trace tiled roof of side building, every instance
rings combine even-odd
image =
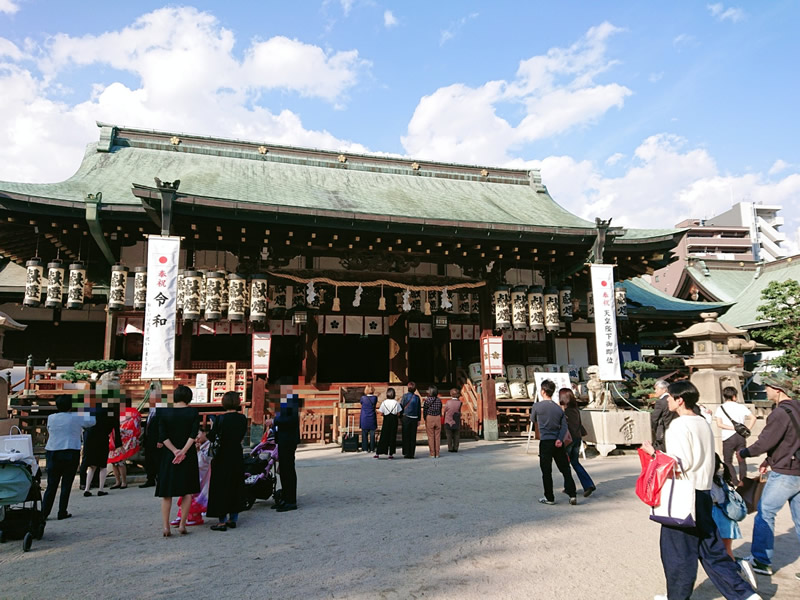
[[[635,278],[622,282],[626,289],[630,314],[657,314],[661,316],[673,315],[677,316],[698,315],[702,312],[714,312],[723,313],[730,309],[731,303],[692,302],[673,297],[662,292],[641,278]]]
[[[103,192],[103,205],[139,205],[139,200],[130,192],[133,184],[152,188],[155,176],[164,181],[180,180],[179,194],[185,196],[237,202],[241,208],[251,205],[290,207],[308,211],[330,211],[357,218],[412,218],[432,222],[458,221],[478,228],[499,225],[576,230],[581,235],[592,235],[596,224],[576,216],[556,203],[542,184],[539,172],[442,163],[401,158],[330,152],[178,134],[122,128],[101,124],[100,142],[89,145],[77,173],[62,183],[34,184],[0,182],[0,194],[82,203],[87,193]],[[674,230],[630,230],[618,239],[635,240],[674,235]]]
[[[736,303],[727,314],[720,318],[720,321],[740,328],[756,328],[767,324],[757,317],[758,308],[763,302],[761,292],[773,281],[781,282],[794,279],[800,282],[800,255],[798,255],[765,264],[754,273],[751,273],[752,279],[736,298]]]
[[[737,297],[753,280],[754,270],[750,269],[705,268],[700,264],[686,266],[687,273],[701,286],[716,298],[722,301],[729,302],[735,301]]]

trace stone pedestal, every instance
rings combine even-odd
[[[635,445],[651,440],[650,413],[629,410],[613,411],[581,410],[581,421],[587,432],[584,441],[595,443],[601,455],[606,456],[619,445]]]
[[[484,440],[489,441],[497,441],[499,437],[498,421],[495,419],[491,420],[486,418],[483,423],[483,428]]]

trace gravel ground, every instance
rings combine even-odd
[[[19,541],[0,546],[0,598],[349,598],[353,599],[490,598],[649,599],[666,589],[658,551],[659,527],[647,519],[647,510],[633,492],[640,465],[635,452],[585,461],[598,488],[594,495],[571,507],[560,493],[555,507],[538,504],[542,489],[535,444],[526,455],[524,440],[492,442],[463,442],[459,454],[443,453],[439,460],[428,458],[426,447],[418,446],[416,460],[376,460],[363,454],[341,454],[337,448],[308,447],[298,451],[299,511],[277,514],[263,501],[241,515],[238,529],[212,533],[207,525],[190,528],[190,535],[161,538],[158,500],[151,489],[114,490],[105,498],[85,498],[76,490],[70,502],[71,520],[49,522],[44,538],[23,555]],[[800,583],[793,574],[800,570],[799,547],[787,506],[779,515],[776,526],[775,576],[759,578],[759,592],[765,598],[800,599]],[[722,598],[700,568],[694,599],[705,600]],[[738,555],[748,554],[753,522],[752,515],[741,524],[744,538],[733,543]],[[556,490],[561,489],[560,475],[556,472]]]

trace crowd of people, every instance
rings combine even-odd
[[[155,496],[161,498],[162,536],[170,537],[174,526],[182,536],[188,533],[187,526],[204,524],[204,516],[217,519],[211,530],[226,531],[237,527],[239,513],[245,509],[243,440],[247,432],[247,419],[241,412],[241,400],[238,392],[226,392],[221,401],[224,412],[212,418],[212,426],[201,429],[199,411],[191,405],[193,392],[188,386],[180,385],[175,388],[170,406],[150,410],[145,423],[143,441],[147,479],[139,488],[155,487]],[[115,482],[109,489],[127,489],[126,461],[139,452],[142,431],[140,414],[123,399],[112,402],[99,401],[89,409],[67,394],[56,397],[56,412],[48,417],[48,441],[46,446],[47,484],[42,505],[44,519],[52,512],[57,490],[61,490],[57,520],[72,517],[68,510],[71,488],[80,465],[82,446],[85,472],[84,497],[90,497],[96,473],[99,498],[108,495],[105,486],[108,464],[112,466]],[[270,434],[277,439],[281,488],[272,507],[284,512],[297,509],[296,493],[297,481],[294,463],[296,449],[300,441],[297,399],[281,403],[281,411],[272,421]],[[177,497],[178,517],[170,521],[173,501]]]
[[[757,599],[755,573],[772,575],[775,517],[784,504],[789,503],[798,538],[800,534],[800,402],[792,398],[794,384],[787,374],[775,373],[763,377],[768,399],[776,405],[758,439],[748,446],[746,439],[755,420],[732,386],[722,389],[723,403],[712,417],[700,408],[698,389],[687,380],[655,383],[658,396],[651,418],[653,444],[646,442],[641,447],[650,454],[661,451],[676,459],[695,490],[695,526],[661,525],[660,550],[668,594],[657,598],[690,598],[696,578],[698,560],[725,598],[740,600]],[[213,419],[211,428],[201,430],[199,410],[191,406],[192,389],[181,385],[175,389],[171,406],[150,411],[144,429],[147,481],[139,487],[155,487],[155,495],[161,499],[162,535],[170,537],[172,528],[185,535],[189,525],[202,525],[204,515],[218,520],[210,529],[218,532],[236,528],[244,503],[244,468],[242,444],[248,428],[238,392],[227,392],[221,402],[225,412]],[[122,402],[75,412],[72,397],[58,396],[55,413],[48,418],[47,487],[43,501],[44,516],[50,515],[59,486],[61,490],[57,519],[67,519],[71,485],[79,469],[82,438],[86,479],[84,496],[91,496],[92,481],[97,472],[98,497],[108,495],[104,488],[108,463],[112,465],[116,482],[110,489],[127,488],[125,461],[139,451],[141,421],[136,410]],[[421,420],[427,433],[429,457],[439,458],[442,427],[446,436],[448,452],[458,452],[462,405],[458,388],[452,388],[444,400],[435,386],[428,387],[424,399],[411,381],[399,401],[393,388],[388,388],[381,403],[371,386],[366,386],[360,402],[363,451],[394,459],[399,426],[403,458],[415,459],[417,431]],[[572,505],[577,504],[576,473],[585,497],[590,497],[597,487],[579,459],[585,433],[574,392],[545,379],[540,388],[541,399],[531,406],[531,424],[538,429],[540,465],[544,494],[538,501],[549,506],[556,503],[552,474],[553,461],[563,478],[563,490]],[[732,551],[732,540],[742,538],[739,523],[725,508],[734,490],[747,476],[746,458],[763,454],[767,457],[758,469],[761,474],[770,471],[755,516],[750,556],[737,560]],[[298,400],[283,403],[271,426],[277,442],[282,490],[273,507],[282,512],[297,509],[295,452],[300,441]],[[715,453],[712,418],[721,431],[723,457]],[[173,498],[178,498],[178,518],[170,520]],[[383,417],[379,436],[377,413]]]

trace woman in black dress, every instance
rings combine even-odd
[[[199,470],[195,442],[199,429],[199,414],[197,409],[188,406],[192,399],[192,390],[186,386],[178,385],[173,394],[174,402],[172,408],[159,408],[159,441],[165,447],[161,453],[161,461],[156,488],[155,495],[162,498],[163,537],[170,536],[170,514],[173,496],[182,496],[181,506],[190,506],[193,494],[200,492]],[[189,511],[182,511],[179,532],[186,535],[186,522]]]
[[[97,423],[86,431],[84,441],[84,459],[83,463],[86,468],[86,473],[84,497],[93,496],[90,490],[94,477],[95,471],[99,470],[97,496],[105,496],[109,494],[104,489],[107,472],[107,466],[109,454],[109,436],[113,431],[115,444],[118,447],[122,445],[120,428],[119,407],[119,399],[100,390],[97,394],[97,405],[92,409]],[[102,406],[105,401],[109,406]]]
[[[244,507],[244,465],[242,444],[247,428],[247,418],[239,412],[241,403],[239,393],[232,391],[225,393],[222,399],[222,405],[226,412],[215,419],[214,424],[207,438],[214,444],[216,440],[219,452],[212,458],[208,503],[206,516],[219,518],[219,523],[210,528],[215,531],[224,531],[237,528],[238,512]]]

